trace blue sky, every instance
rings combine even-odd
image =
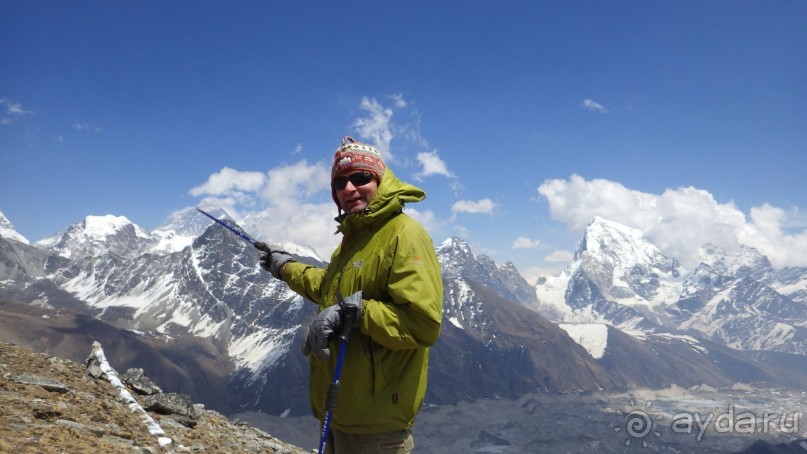
[[[0,182],[0,211],[32,242],[57,232],[89,215],[119,214],[146,228],[156,228],[171,212],[198,204],[205,196],[220,199],[241,217],[266,214],[263,231],[252,234],[277,241],[305,241],[324,255],[335,244],[327,172],[332,154],[344,134],[377,144],[398,176],[425,189],[428,199],[411,207],[438,243],[455,234],[500,263],[511,261],[528,276],[557,271],[567,263],[589,219],[598,215],[643,230],[650,239],[689,264],[697,262],[697,246],[706,240],[730,245],[737,241],[760,249],[778,266],[807,265],[807,26],[807,3],[800,1],[668,1],[470,2],[392,1],[374,2],[0,1]]]

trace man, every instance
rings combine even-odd
[[[310,398],[314,415],[322,421],[325,416],[328,390],[336,369],[339,343],[333,336],[340,332],[344,314],[355,310],[356,318],[342,365],[339,396],[333,414],[327,452],[344,453],[409,453],[414,445],[410,430],[425,395],[429,348],[438,339],[442,313],[442,285],[440,268],[431,239],[420,224],[402,212],[403,205],[425,199],[425,192],[400,180],[386,166],[377,148],[345,137],[335,154],[331,174],[332,197],[338,208],[337,231],[344,236],[325,269],[294,262],[286,252],[273,250],[261,243],[261,265],[275,277],[284,281],[297,293],[319,305],[319,314],[310,325],[303,349],[305,354],[315,353],[310,360]]]

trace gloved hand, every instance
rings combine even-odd
[[[267,271],[274,277],[281,280],[280,272],[283,266],[288,262],[294,260],[287,252],[278,250],[272,250],[266,243],[260,242],[255,242],[254,245],[257,249],[261,251],[260,256],[260,266]]]
[[[360,290],[336,304],[328,307],[319,313],[309,326],[308,332],[302,348],[303,354],[307,356],[313,351],[316,357],[321,360],[328,359],[330,355],[329,344],[332,339],[339,334],[347,315],[353,313],[353,323],[351,328],[358,327],[361,317],[362,295],[362,291]]]

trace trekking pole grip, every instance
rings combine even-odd
[[[326,402],[326,410],[331,412],[335,410],[338,398],[339,391],[340,387],[340,382],[334,382],[329,385],[328,395]]]
[[[353,327],[356,316],[357,309],[343,306],[343,307],[346,312],[343,317],[341,329],[338,337],[342,342],[346,343],[349,341],[350,333]]]

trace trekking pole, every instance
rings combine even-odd
[[[199,208],[196,208],[197,210],[217,223],[223,226],[234,233],[240,236],[240,237],[254,246],[256,241],[247,235],[235,229],[223,221],[213,216],[207,212]]]
[[[349,309],[343,304],[344,300],[338,289],[336,295],[340,305],[347,310],[342,322],[342,326],[339,334],[340,344],[338,358],[333,380],[329,387],[326,405],[326,413],[323,423],[319,447],[318,454],[323,454],[328,437],[331,418],[336,407],[340,385],[340,380],[341,372],[347,345],[352,328],[355,316],[355,309]]]

